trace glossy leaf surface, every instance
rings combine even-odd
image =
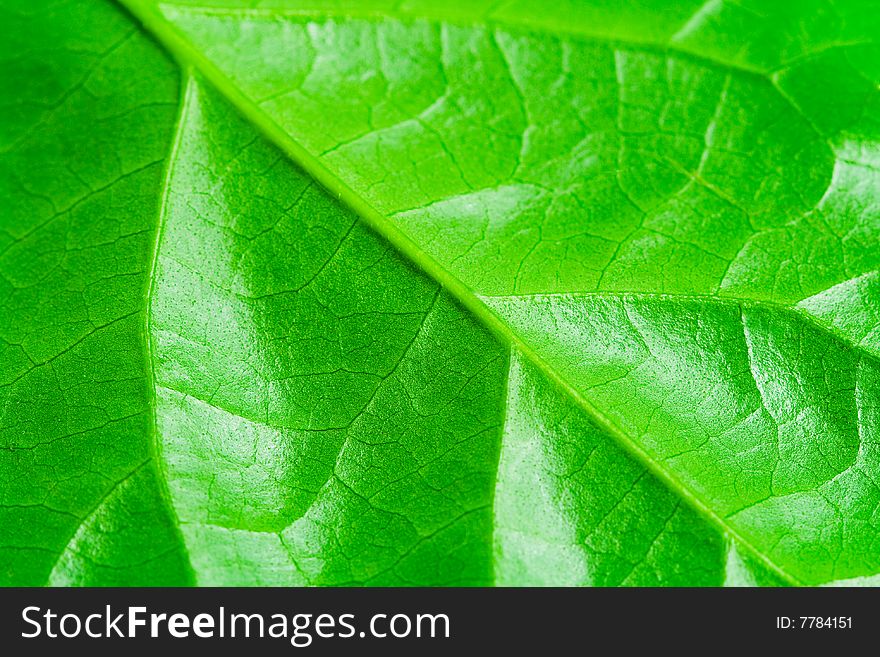
[[[177,59],[185,79],[126,15],[108,6],[92,7],[72,30],[60,9],[10,12],[47,44],[15,65],[22,76],[49,65],[53,88],[24,85],[31,97],[6,109],[3,162],[10,212],[2,257],[5,381],[3,527],[10,583],[133,583],[147,579],[206,584],[684,584],[869,583],[880,568],[877,521],[880,414],[880,295],[877,18],[859,3],[643,3],[635,10],[590,3],[356,3],[277,2],[256,7],[128,4]],[[132,60],[114,55],[134,46],[149,54],[146,78],[123,75]]]

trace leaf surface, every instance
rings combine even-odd
[[[93,468],[104,483],[90,499],[75,485],[62,486],[79,504],[66,523],[11,548],[23,564],[11,574],[34,584],[54,559],[49,582],[124,583],[135,575],[117,565],[135,537],[115,527],[146,507],[181,582],[213,584],[743,584],[867,582],[880,570],[877,523],[880,408],[878,149],[878,20],[857,2],[754,5],[713,2],[614,8],[579,2],[537,8],[533,3],[271,3],[263,7],[126,4],[193,74],[187,75],[173,144],[167,118],[139,124],[166,159],[167,179],[153,178],[137,270],[128,282],[137,332],[114,340],[147,406],[146,421],[128,432],[149,447],[137,468]],[[8,241],[30,268],[60,243],[52,222]],[[29,334],[47,334],[48,356],[65,348],[57,329],[80,309],[61,299],[55,316],[34,316]],[[63,193],[40,181],[26,192],[11,190],[29,222],[42,198],[55,205]],[[17,401],[6,414],[13,456],[26,443],[18,423],[36,414]],[[12,485],[7,510],[17,523],[24,517],[16,498],[43,494],[47,479]],[[3,157],[24,159],[33,127],[13,113],[14,142]],[[100,439],[86,433],[62,452],[100,452]],[[94,394],[128,403],[137,396],[98,384]],[[155,73],[174,93],[175,79],[158,53]],[[57,383],[44,397],[57,413],[67,392]],[[40,450],[32,466],[9,468],[53,467],[54,452]],[[16,345],[37,373],[34,347],[17,338]],[[16,380],[5,389],[17,400],[30,392]],[[37,414],[34,433],[59,425]],[[75,374],[96,384],[89,360]],[[110,278],[119,284],[120,261],[114,250]],[[43,548],[45,565],[30,555],[34,544]],[[69,148],[49,159],[64,168]],[[95,157],[89,176],[107,166]],[[83,240],[68,230],[63,245]]]
[[[0,551],[0,582],[19,585],[103,582],[150,585],[189,583],[192,578],[157,460],[152,384],[146,357],[144,298],[163,183],[163,163],[173,131],[178,85],[173,64],[127,18],[110,5],[88,2],[47,4],[5,3],[2,9],[4,67],[9,67],[0,122],[0,189],[4,208],[0,230]],[[97,558],[84,572],[70,560],[85,550],[83,558]]]

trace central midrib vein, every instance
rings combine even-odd
[[[754,557],[788,583],[798,585],[804,584],[754,546],[692,492],[671,472],[653,458],[547,363],[515,333],[466,285],[425,252],[410,238],[326,167],[276,123],[183,36],[152,6],[142,0],[117,0],[127,9],[174,55],[183,70],[196,69],[261,132],[309,175],[352,211],[373,230],[387,240],[401,253],[455,297],[458,302],[504,342],[519,351],[566,394],[570,396],[602,429],[680,497],[724,533],[750,552]]]

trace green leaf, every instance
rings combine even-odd
[[[87,539],[114,556],[107,581],[154,585],[191,582],[190,571],[158,466],[151,399],[153,395],[146,363],[144,294],[162,185],[162,166],[173,129],[178,85],[173,64],[113,6],[95,2],[49,3],[5,3],[0,11],[3,28],[4,92],[0,120],[0,187],[4,208],[0,228],[0,526],[0,581],[6,584],[39,584],[47,581]],[[87,582],[89,573],[68,572],[66,579]]]
[[[176,59],[185,80],[128,16],[108,5],[83,1],[33,8],[23,2],[6,9],[13,103],[3,106],[0,164],[8,213],[0,240],[0,359],[3,363],[0,534],[7,583],[699,585],[872,583],[879,572],[880,292],[879,17],[864,3],[647,2],[621,7],[602,3],[368,2],[271,2],[266,6],[124,3]]]

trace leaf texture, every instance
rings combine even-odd
[[[4,582],[32,584],[718,585],[868,583],[880,572],[877,519],[880,416],[880,214],[878,206],[878,19],[861,3],[647,3],[621,8],[592,3],[382,3],[274,2],[255,8],[215,0],[214,5],[124,3],[176,58],[184,77],[124,12],[97,2],[6,9],[18,29],[8,48],[21,80],[48,68],[44,87],[29,81],[5,109],[1,160],[8,212],[2,237],[3,466],[0,543],[8,556]]]
[[[162,164],[173,129],[178,85],[173,65],[134,25],[111,6],[100,3],[69,3],[50,8],[9,2],[3,6],[4,58],[15,75],[5,76],[0,163],[4,209],[0,239],[0,357],[3,381],[0,391],[0,535],[2,582],[14,584],[106,581],[156,585],[190,582],[190,571],[160,477],[154,439],[153,391],[145,358],[145,287],[162,184]],[[70,556],[82,550],[85,540],[113,554],[113,562],[85,574],[69,568]],[[143,63],[144,75],[131,77],[131,61]]]

